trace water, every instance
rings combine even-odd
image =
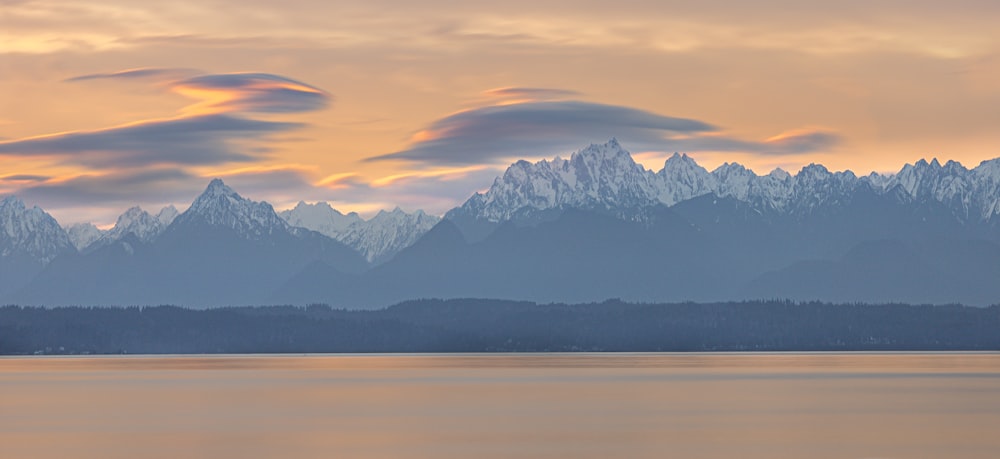
[[[505,458],[516,457],[577,458],[1000,458],[1000,353],[778,354],[540,354],[518,355],[223,356],[0,358],[0,458]]]

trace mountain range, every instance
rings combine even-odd
[[[376,307],[414,298],[486,297],[547,302],[585,302],[616,298],[631,301],[705,301],[780,298],[827,301],[994,304],[1000,298],[1000,158],[969,169],[956,162],[919,161],[895,173],[858,176],[812,164],[793,174],[777,169],[762,176],[736,163],[727,163],[710,172],[685,155],[673,154],[659,171],[645,170],[615,139],[585,148],[566,159],[515,162],[483,193],[478,193],[440,219],[421,212],[383,211],[369,220],[338,212],[326,203],[300,204],[279,214],[268,204],[245,199],[217,179],[181,214],[170,206],[154,216],[138,208],[128,209],[109,232],[84,224],[62,229],[52,217],[9,196],[0,206],[0,301],[28,304],[178,304],[201,307],[236,304],[325,303],[341,307]]]

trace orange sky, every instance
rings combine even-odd
[[[179,0],[155,5],[124,1],[0,1],[0,195],[15,194],[52,212],[63,223],[90,221],[106,225],[133,203],[152,211],[171,202],[182,208],[214,177],[222,177],[242,194],[284,208],[299,200],[327,200],[340,210],[367,213],[394,206],[440,213],[487,186],[512,159],[561,156],[614,135],[648,167],[658,169],[673,150],[687,152],[708,169],[735,160],[763,174],[778,166],[794,172],[811,161],[858,172],[891,171],[920,158],[955,159],[970,167],[1000,154],[1000,7],[995,1],[765,2],[713,1],[534,2],[514,0],[487,5],[389,0],[360,2]]]

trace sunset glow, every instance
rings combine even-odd
[[[793,173],[809,163],[822,163],[832,170],[893,172],[922,158],[953,159],[969,167],[1000,155],[1000,31],[1000,5],[969,0],[956,3],[846,1],[836,4],[722,1],[705,3],[636,1],[614,6],[603,2],[507,2],[495,5],[385,1],[336,6],[313,2],[173,2],[168,6],[109,0],[78,2],[17,0],[4,2],[0,42],[0,195],[14,194],[49,211],[63,223],[90,221],[105,226],[132,204],[150,208],[171,203],[183,209],[212,177],[222,177],[242,192],[281,208],[299,201],[330,201],[340,210],[370,213],[395,206],[441,214],[491,183],[512,160],[566,157],[589,144],[615,137],[647,167],[657,169],[675,151],[687,153],[708,169],[734,160],[762,174],[778,166]]]

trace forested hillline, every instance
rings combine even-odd
[[[198,310],[170,306],[85,308],[79,307],[46,308],[11,306],[0,307],[0,355],[53,354],[183,354],[228,353],[523,352],[585,352],[814,351],[893,351],[1000,350],[1000,304],[985,308],[956,305],[857,304],[799,303],[780,301],[717,303],[633,304],[615,300],[586,304],[541,304],[503,300],[459,299],[410,301],[375,311],[333,309],[325,305],[232,307]]]

